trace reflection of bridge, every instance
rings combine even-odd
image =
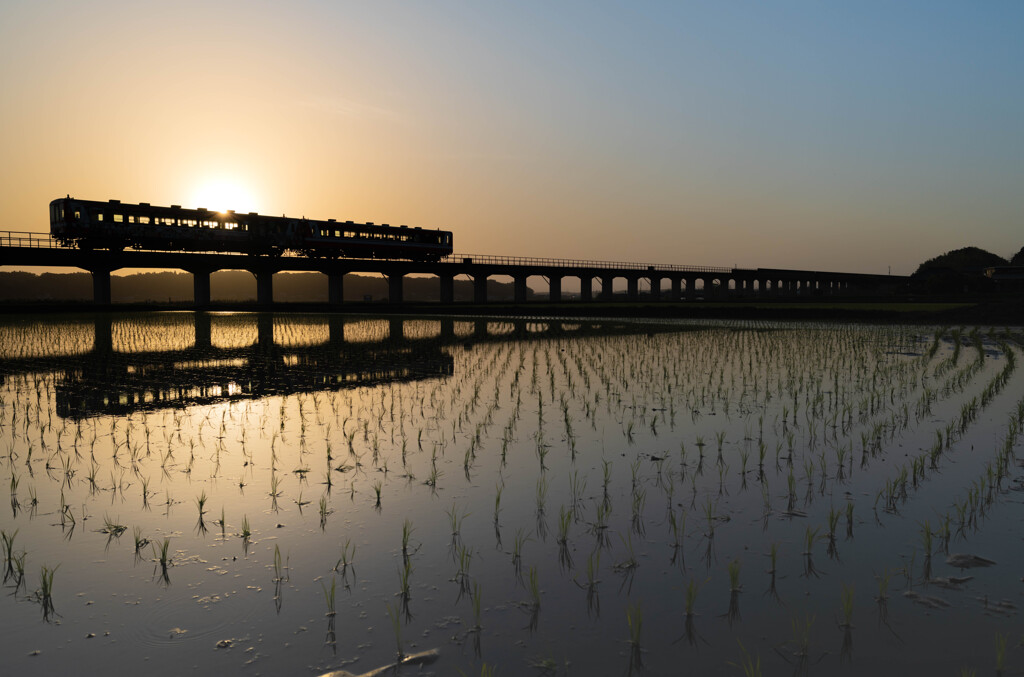
[[[327,275],[330,304],[341,305],[346,273],[380,273],[388,279],[389,302],[403,302],[403,278],[411,273],[438,277],[440,303],[454,302],[454,279],[465,275],[473,280],[474,303],[487,303],[487,279],[494,276],[512,277],[516,304],[527,301],[527,279],[541,277],[548,283],[548,301],[559,302],[563,298],[562,283],[567,277],[580,280],[580,301],[612,300],[615,281],[625,279],[626,301],[641,300],[640,281],[647,280],[649,300],[669,299],[674,301],[726,297],[822,296],[849,293],[886,294],[908,282],[906,277],[811,271],[641,264],[637,263],[471,255],[454,255],[435,263],[391,260],[344,259],[329,260],[292,256],[269,257],[237,254],[142,251],[86,251],[60,246],[46,234],[0,232],[0,265],[74,267],[91,272],[96,303],[110,304],[110,272],[125,268],[180,269],[193,274],[195,306],[202,308],[210,304],[210,274],[220,270],[247,270],[256,277],[258,303],[268,305],[273,302],[273,274],[284,271],[316,271]],[[600,281],[600,292],[595,298],[594,281]],[[670,287],[662,291],[665,281]]]
[[[373,341],[345,341],[345,317],[338,315],[328,316],[329,340],[316,345],[297,347],[277,345],[273,342],[274,315],[265,313],[253,315],[257,330],[257,341],[248,347],[218,348],[211,343],[211,315],[195,312],[195,343],[183,349],[124,352],[113,349],[112,317],[96,317],[93,349],[77,354],[0,360],[0,375],[48,372],[57,374],[56,407],[59,416],[74,419],[98,415],[124,415],[137,411],[306,392],[314,392],[447,377],[454,373],[454,359],[444,348],[482,343],[568,336],[599,336],[681,331],[673,325],[639,324],[617,320],[576,322],[515,319],[465,321],[449,319],[437,320],[440,332],[427,338],[406,338],[403,319],[388,320],[388,337]],[[456,324],[473,326],[470,332],[456,332]]]

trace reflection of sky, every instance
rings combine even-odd
[[[509,3],[468,7],[457,3],[176,4],[157,8],[108,0],[95,3],[5,3],[0,10],[0,59],[13,66],[0,72],[0,125],[7,160],[0,169],[0,220],[9,228],[45,230],[45,202],[68,192],[86,198],[181,204],[216,182],[245,185],[256,204],[237,206],[269,213],[451,227],[459,251],[698,264],[911,272],[917,262],[970,243],[1007,256],[1018,250],[1024,101],[1017,83],[1024,59],[1018,33],[1024,11],[1020,3],[641,3]]]
[[[682,661],[697,674],[729,672],[742,647],[764,660],[767,674],[791,673],[793,622],[812,618],[815,666],[824,674],[942,672],[934,663],[981,665],[978,648],[1019,629],[1016,616],[999,616],[997,603],[1019,582],[1006,525],[1018,517],[1012,493],[994,492],[995,502],[950,547],[997,560],[958,591],[923,584],[922,528],[938,526],[990,470],[1021,392],[1017,370],[1002,386],[891,513],[875,498],[916,460],[1009,363],[992,334],[984,362],[965,331],[959,353],[930,328],[733,323],[723,328],[665,323],[681,330],[580,337],[564,335],[456,343],[452,377],[267,397],[57,421],[60,381],[33,371],[0,383],[2,409],[0,482],[22,505],[4,509],[3,528],[29,556],[28,591],[36,585],[38,566],[57,566],[56,607],[66,641],[59,652],[44,649],[56,627],[42,624],[30,591],[0,596],[0,648],[43,645],[40,655],[8,650],[5,664],[13,674],[98,672],[108,650],[156,675],[173,674],[185,660],[199,660],[221,675],[249,674],[254,666],[269,674],[372,668],[392,659],[395,649],[384,605],[397,605],[402,529],[411,527],[412,611],[403,629],[407,649],[441,648],[438,674],[479,674],[481,661],[515,671],[534,656],[568,662],[582,674],[606,674],[608,663],[626,664],[626,608],[642,608],[644,662],[653,674],[676,674]],[[838,654],[843,632],[835,624],[844,585],[855,591],[853,664]],[[460,591],[459,563],[482,594],[482,655],[474,654],[470,592]],[[170,538],[169,585],[161,583],[152,547],[134,555],[134,528],[158,546]],[[699,586],[694,618],[699,646],[681,640],[686,586]],[[876,617],[877,576],[890,576],[890,628]],[[539,626],[531,632],[528,582],[532,570],[540,580]],[[915,592],[950,602],[936,613],[902,595],[911,582]],[[834,559],[823,536],[831,510],[841,511]],[[959,575],[937,547],[929,563],[935,576]],[[587,562],[594,562],[599,614],[586,601]],[[338,583],[338,614],[326,618],[324,588]],[[739,562],[741,594],[730,595],[727,566]],[[573,563],[563,560],[558,518],[572,510],[563,544]],[[120,539],[99,532],[108,519],[128,527]],[[352,572],[337,566],[348,543],[355,546]],[[288,579],[275,586],[274,556],[279,551]],[[131,337],[155,325],[141,322],[118,330]],[[339,652],[325,645],[326,629],[335,625]],[[771,547],[779,552],[775,579],[766,570]],[[522,543],[521,572],[511,556],[517,537]],[[683,524],[675,550],[669,516]],[[796,514],[785,514],[791,476]],[[852,534],[847,535],[844,509],[853,505]],[[736,600],[741,615],[733,623],[726,612]],[[465,515],[454,536],[449,514]],[[240,537],[243,523],[252,526],[251,540]],[[307,355],[317,351],[287,348],[284,354]],[[777,582],[778,601],[764,592]]]

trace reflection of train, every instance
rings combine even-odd
[[[149,250],[237,252],[264,255],[278,255],[289,250],[316,257],[390,258],[435,261],[453,252],[451,232],[382,224],[327,221],[212,211],[204,209],[184,209],[179,206],[161,207],[146,204],[123,204],[116,200],[105,202],[79,200],[68,197],[50,202],[51,235],[63,245],[76,245],[83,249],[121,250],[126,247]]]

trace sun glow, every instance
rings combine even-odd
[[[190,206],[196,208],[205,208],[223,213],[229,210],[237,212],[246,212],[259,211],[258,201],[253,193],[247,187],[232,179],[224,178],[212,178],[204,181],[193,191],[190,200]]]

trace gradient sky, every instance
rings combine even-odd
[[[0,1],[0,230],[47,231],[47,202],[68,193],[80,197],[449,228],[458,252],[689,264],[911,273],[922,260],[970,244],[1010,257],[1024,245],[1024,2],[535,2],[141,2]]]

